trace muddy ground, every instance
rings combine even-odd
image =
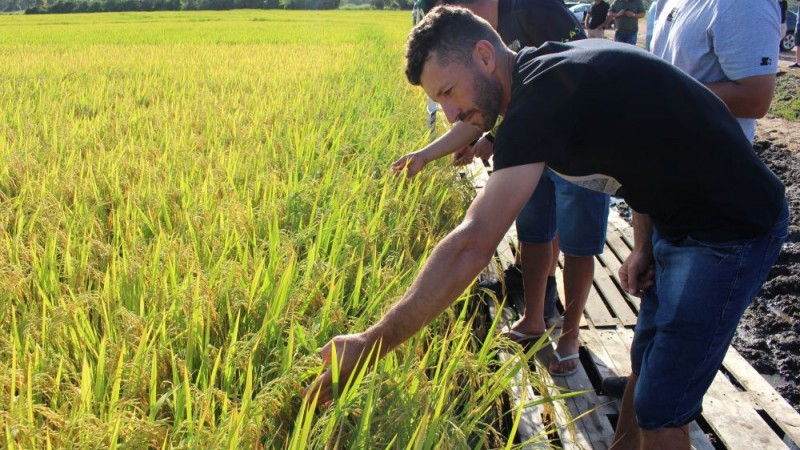
[[[800,412],[800,125],[796,118],[800,116],[800,111],[796,105],[792,105],[800,94],[800,70],[785,69],[795,58],[783,58],[783,53],[781,60],[775,97],[769,114],[758,122],[754,149],[770,168],[785,184],[791,215],[788,239],[760,294],[744,314],[732,344],[761,374],[765,376],[794,408]],[[630,220],[630,210],[622,203],[616,208],[625,219]]]
[[[796,410],[800,411],[800,339],[800,123],[770,114],[764,119],[759,120],[754,149],[785,184],[791,212],[789,236],[775,265],[762,291],[745,313],[733,342],[734,347],[760,372],[765,375]],[[786,103],[797,98],[800,86],[800,73],[787,69],[778,75],[778,85],[771,112],[786,115]],[[798,110],[792,118],[797,117]]]

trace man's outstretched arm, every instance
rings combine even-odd
[[[418,151],[407,154],[396,161],[392,163],[392,168],[395,172],[399,172],[406,168],[407,177],[413,177],[427,164],[441,157],[457,152],[477,139],[482,135],[481,131],[471,125],[460,121],[455,123],[449,131],[427,146]]]
[[[335,345],[339,365],[339,385],[344,386],[349,376],[365,364],[371,365],[378,359],[414,335],[447,308],[468,286],[489,262],[497,246],[534,190],[544,168],[543,162],[499,170],[494,173],[470,207],[463,222],[437,245],[405,295],[387,311],[378,322],[363,332],[335,337],[321,351],[324,363],[330,363]],[[304,393],[313,395],[319,392],[318,404],[324,404],[333,399],[333,378],[330,366]],[[373,356],[370,361],[366,361],[368,354]]]

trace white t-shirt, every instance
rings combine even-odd
[[[711,83],[776,73],[780,38],[780,10],[776,0],[659,0],[656,12],[656,19],[651,46],[653,54],[671,63],[702,83]],[[755,119],[738,119],[746,136],[752,141],[755,133]]]

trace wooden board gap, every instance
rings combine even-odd
[[[713,429],[703,416],[697,418],[696,422],[705,435],[708,437],[709,441],[715,450],[728,450],[718,435]]]

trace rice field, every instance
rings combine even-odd
[[[412,181],[391,175],[389,162],[427,142],[422,90],[408,86],[403,76],[403,46],[411,21],[410,12],[342,12],[235,11],[31,16],[0,15],[0,311],[0,447],[8,449],[337,448],[497,448],[516,446],[501,434],[513,434],[517,413],[503,414],[502,398],[514,375],[530,376],[520,362],[493,363],[502,343],[472,335],[476,307],[466,294],[431,326],[379,363],[374,372],[358,380],[327,410],[307,410],[299,393],[321,370],[320,348],[334,335],[358,331],[373,323],[410,283],[435,243],[460,221],[471,195],[468,185],[445,163],[432,166]]]

